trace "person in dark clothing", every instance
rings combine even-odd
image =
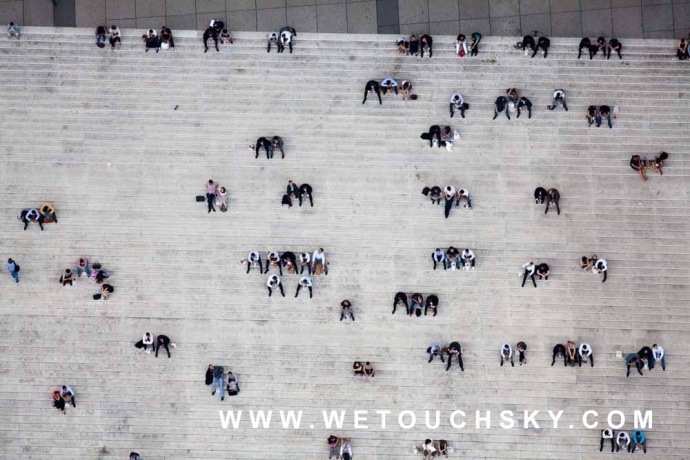
[[[210,27],[205,30],[203,35],[204,49],[204,53],[208,52],[208,41],[213,40],[215,47],[216,51],[219,52],[218,39],[218,33],[215,28]]]
[[[609,40],[609,43],[606,49],[606,52],[607,60],[610,59],[612,51],[616,52],[621,60],[622,60],[621,49],[622,49],[622,45],[617,39],[613,38]]]
[[[522,44],[522,49],[524,50],[525,56],[527,56],[529,52],[533,52],[532,56],[533,58],[535,53],[536,55],[536,47],[534,39],[532,35],[526,35],[523,37]]]
[[[258,158],[260,149],[264,149],[266,153],[267,159],[272,158],[272,151],[271,142],[265,137],[261,137],[257,139],[256,144],[252,147],[255,151],[255,159]]]
[[[97,46],[102,47],[106,46],[105,45],[107,30],[106,30],[105,26],[101,25],[96,28],[95,34],[96,36],[96,42]]]
[[[586,118],[588,123],[588,127],[589,127],[596,122],[597,112],[597,107],[592,105],[588,107],[586,114]]]
[[[415,313],[417,317],[421,317],[422,311],[424,304],[424,299],[421,293],[417,293],[412,294],[408,315],[408,316],[412,316],[413,313]]]
[[[677,48],[677,56],[679,60],[687,60],[688,58],[688,40],[685,38],[681,38],[678,43]]]
[[[549,272],[549,268],[548,264],[544,263],[542,263],[538,265],[536,269],[536,273],[540,280],[548,281]]]
[[[527,347],[525,341],[520,341],[522,342],[518,342],[516,347],[518,351],[519,357],[519,363],[520,365],[527,364],[526,359],[526,351]]]
[[[412,55],[417,56],[419,53],[419,39],[417,35],[416,34],[412,34],[409,39],[409,54]]]
[[[548,49],[550,45],[550,39],[544,36],[543,36],[538,39],[537,45],[532,55],[532,59],[535,56],[538,51],[542,52],[544,58],[546,58],[548,54]]]
[[[299,205],[301,208],[303,199],[306,200],[307,196],[308,197],[311,207],[313,207],[312,187],[308,184],[302,184],[299,188]]]
[[[160,50],[160,40],[156,33],[150,28],[145,37],[145,51],[148,52],[148,50],[152,48],[156,49],[157,54]]]
[[[555,205],[557,210],[557,214],[560,215],[560,210],[559,206],[560,194],[556,188],[552,188],[548,190],[547,195],[548,197],[545,212],[546,215],[549,210],[550,205]]]
[[[471,36],[472,40],[470,43],[470,56],[477,56],[478,54],[478,46],[481,40],[482,35],[477,32],[471,34],[473,35]]]
[[[340,321],[342,321],[347,317],[351,318],[353,322],[354,321],[355,321],[354,313],[352,305],[350,301],[348,300],[343,300],[341,303],[341,312]]]
[[[647,346],[643,346],[638,352],[638,357],[642,360],[641,367],[644,367],[644,362],[646,362],[650,371],[654,368],[655,360],[653,352],[651,348]]]
[[[294,28],[287,26],[280,28],[279,34],[278,51],[280,53],[284,52],[285,46],[287,45],[291,54],[293,50],[292,46],[294,37],[298,36]]]
[[[452,361],[456,356],[460,368],[463,373],[464,371],[464,367],[462,357],[462,351],[460,343],[456,341],[450,343],[447,349],[443,350],[448,354],[448,360],[446,368],[446,372],[450,369]]]
[[[171,358],[170,350],[169,349],[169,345],[176,349],[176,344],[171,342],[170,338],[164,335],[158,335],[156,340],[155,357],[157,358],[160,347],[164,347],[167,352],[169,358]]]
[[[515,117],[519,118],[521,113],[524,109],[528,111],[528,118],[532,119],[531,118],[531,111],[532,105],[531,101],[527,98],[525,97],[521,97],[518,102],[517,107],[517,116]]]
[[[609,128],[613,129],[612,128],[611,112],[610,107],[606,105],[599,106],[599,110],[595,119],[597,128],[601,126],[602,119],[606,118],[608,123]]]
[[[166,27],[167,26],[162,26],[160,33],[160,36],[161,44],[166,43],[169,47],[170,50],[174,50],[175,47],[174,42],[173,35],[171,29]]]
[[[591,60],[593,56],[593,48],[591,44],[591,40],[589,38],[585,37],[581,41],[579,45],[579,49],[578,60],[581,57],[583,49],[586,49],[589,54]]]
[[[564,362],[564,366],[567,366],[566,355],[566,349],[564,345],[562,344],[558,344],[553,348],[552,361],[552,362],[551,366],[554,366],[557,357],[558,358],[563,357]]]
[[[427,316],[428,311],[430,308],[433,312],[433,316],[435,317],[437,315],[438,311],[438,297],[435,295],[429,295],[426,300],[426,302],[424,311],[424,315]]]
[[[374,80],[371,80],[366,83],[364,94],[364,98],[362,104],[364,104],[365,103],[367,99],[368,93],[375,93],[378,97],[381,106],[382,102],[381,94],[380,90],[380,86],[378,82]]]
[[[441,200],[442,192],[441,188],[437,186],[434,186],[430,189],[429,194],[432,203],[433,205],[435,201],[439,206]]]
[[[420,36],[420,51],[421,57],[422,59],[426,50],[429,54],[429,58],[431,58],[433,54],[433,40],[431,36],[427,34]]]
[[[604,37],[598,37],[593,49],[593,55],[596,55],[600,50],[602,53],[602,57],[606,58],[606,45],[607,47],[606,41]]]
[[[271,145],[271,158],[273,157],[273,153],[276,149],[281,151],[281,158],[284,159],[285,157],[284,150],[283,148],[284,144],[282,138],[279,136],[275,136],[272,138]]]
[[[615,442],[614,438],[615,436],[615,432],[611,429],[606,428],[608,429],[603,429],[601,433],[600,448],[600,452],[602,452],[604,447],[605,441],[608,439],[610,439],[611,448],[611,452],[614,452]]]
[[[630,163],[630,167],[634,170],[638,172],[641,177],[643,181],[646,181],[647,179],[645,171],[644,164],[639,155],[633,155],[631,158]]]
[[[429,129],[428,133],[423,134],[421,138],[428,138],[430,144],[430,148],[432,148],[434,139],[435,137],[437,140],[437,147],[440,148],[441,146],[441,140],[442,136],[441,129],[439,125],[432,125]]]
[[[404,305],[406,309],[406,316],[407,314],[408,316],[410,308],[409,310],[407,295],[406,294],[402,292],[397,292],[394,298],[393,309],[392,314],[395,314],[397,307],[399,303],[405,304]]]
[[[508,107],[508,102],[506,96],[500,96],[495,100],[494,111],[494,115],[493,119],[495,120],[499,114],[505,110],[506,117],[510,120],[510,117]]]
[[[542,187],[537,187],[534,192],[534,199],[535,197],[536,204],[543,204],[545,201],[547,197],[547,191]]]
[[[297,260],[295,254],[289,251],[283,253],[280,258],[283,267],[285,267],[288,274],[297,274]]]
[[[640,375],[644,375],[642,372],[642,364],[637,353],[630,353],[626,358],[626,365],[627,369],[626,378],[629,377],[630,370],[632,366],[636,366],[635,367]]]
[[[220,34],[223,29],[225,28],[225,24],[223,20],[214,19],[210,21],[209,27],[213,29],[216,33],[216,34]]]
[[[287,185],[286,188],[286,194],[289,199],[298,199],[299,195],[299,188],[293,181],[289,180]]]

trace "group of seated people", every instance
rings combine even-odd
[[[612,51],[616,53],[619,57],[619,59],[622,59],[621,51],[622,49],[622,45],[619,40],[615,38],[611,38],[607,44],[605,37],[598,37],[593,45],[592,41],[587,37],[580,39],[578,59],[581,57],[583,50],[589,53],[590,60],[601,50],[603,58],[610,59]]]
[[[581,267],[585,272],[590,270],[594,273],[603,273],[603,278],[602,283],[606,281],[607,277],[607,263],[606,259],[600,258],[595,254],[590,257],[584,256],[581,259]]]
[[[305,183],[299,186],[298,186],[291,180],[289,180],[286,189],[286,193],[282,199],[281,205],[287,205],[290,209],[292,206],[292,199],[298,199],[300,208],[302,206],[302,202],[308,199],[310,203],[311,207],[313,207],[313,194],[312,196],[313,189],[309,184]]]
[[[94,262],[89,268],[88,260],[83,257],[79,257],[76,273],[70,268],[66,269],[61,275],[59,281],[64,286],[68,285],[73,286],[76,282],[76,277],[82,277],[85,273],[87,278],[101,285],[101,292],[93,295],[94,301],[99,299],[108,300],[110,296],[114,291],[113,286],[105,281],[110,278],[110,272],[102,266],[99,262]]]
[[[554,188],[546,189],[542,187],[537,187],[534,192],[534,196],[536,204],[543,204],[546,202],[545,214],[547,214],[549,210],[550,206],[556,206],[557,214],[560,215],[560,209],[559,204],[560,198],[560,194],[558,190]]]
[[[225,187],[219,185],[210,178],[209,181],[205,184],[206,192],[206,200],[208,209],[208,213],[212,212],[216,212],[215,206],[218,206],[222,213],[227,211],[228,192]]]
[[[662,166],[664,166],[664,162],[668,157],[668,153],[661,150],[657,157],[641,159],[640,155],[632,155],[630,162],[630,167],[634,170],[638,172],[643,181],[648,180],[645,169],[649,168],[663,176]]]
[[[464,249],[461,254],[455,247],[451,246],[445,252],[438,247],[431,255],[433,263],[433,269],[436,270],[437,265],[441,264],[445,270],[451,266],[453,270],[462,268],[463,271],[469,270],[474,271],[475,269],[475,256],[472,250],[468,248]]]
[[[372,379],[375,375],[375,369],[368,360],[364,365],[359,361],[355,361],[353,365],[353,371],[355,377],[360,376],[365,376],[367,380],[371,377]]]
[[[415,454],[419,454],[421,449],[421,451],[424,460],[430,460],[434,457],[439,457],[443,454],[447,459],[449,450],[448,442],[445,440],[440,440],[436,443],[431,439],[426,439],[420,450],[420,448],[416,446],[413,447],[413,451]]]
[[[535,278],[535,274],[540,277],[538,278],[548,283],[548,277],[550,273],[548,264],[542,263],[536,265],[531,261],[522,266],[524,273],[522,283],[522,287],[524,287],[528,275],[531,279],[535,288],[537,287]]]
[[[436,316],[438,312],[438,297],[435,295],[428,295],[425,303],[423,295],[420,293],[413,293],[410,298],[410,302],[408,305],[408,296],[403,292],[397,292],[394,298],[392,314],[395,314],[397,307],[404,305],[406,309],[406,314],[411,317],[413,314],[421,318],[423,310],[425,317],[430,309],[433,313],[433,316]]]
[[[444,355],[448,360],[446,367],[446,372],[450,369],[453,359],[456,359],[462,372],[464,372],[464,366],[462,356],[462,348],[459,342],[453,341],[446,347],[441,346],[440,342],[435,342],[430,345],[425,352],[429,353],[429,357],[428,364],[433,361],[434,357],[439,356],[442,363],[445,363]]]
[[[336,459],[347,460],[351,460],[353,455],[352,452],[352,447],[350,439],[346,437],[339,438],[333,435],[330,435],[327,440],[327,444],[329,448],[329,459],[331,459],[334,455]]]
[[[273,32],[269,33],[267,37],[267,53],[270,53],[271,47],[274,46],[276,47],[278,53],[283,53],[287,45],[291,54],[293,50],[292,46],[293,40],[297,35],[297,34],[294,28],[287,26],[280,29],[279,33]]]
[[[224,401],[225,393],[226,389],[229,396],[235,396],[239,394],[240,388],[237,377],[232,371],[228,371],[226,375],[224,366],[210,364],[207,369],[205,376],[205,385],[211,385],[212,396],[215,395],[217,389],[220,390],[221,401]]]
[[[257,139],[256,143],[248,146],[250,150],[255,151],[255,158],[258,158],[260,149],[264,149],[266,153],[267,159],[272,159],[274,154],[275,150],[280,150],[282,159],[285,159],[284,148],[283,150],[284,142],[280,136],[273,136],[270,141],[267,137],[261,137]]]
[[[41,230],[44,230],[43,223],[58,223],[55,209],[51,203],[47,202],[42,204],[39,208],[34,208],[22,210],[18,219],[24,223],[24,230],[27,230],[28,225],[31,223],[38,223]]]
[[[412,84],[407,80],[402,81],[400,86],[397,81],[391,77],[386,77],[380,84],[375,80],[371,80],[366,83],[364,93],[363,104],[365,103],[369,94],[376,94],[381,105],[382,103],[382,94],[385,95],[395,93],[395,95],[402,94],[402,99],[405,100],[409,97],[412,101],[417,99],[416,95],[411,95],[410,92],[412,88]]]
[[[466,37],[464,34],[458,34],[454,43],[456,55],[459,57],[464,57],[468,55],[473,56],[478,56],[478,45],[481,40],[481,34],[477,32],[471,33],[471,41],[468,45]]]
[[[396,43],[398,54],[418,56],[419,54],[423,58],[425,52],[428,52],[430,58],[432,57],[433,49],[433,39],[429,34],[425,34],[420,37],[412,33],[408,40],[401,36],[397,38]]]
[[[219,39],[223,44],[234,43],[232,35],[225,27],[224,21],[216,19],[212,19],[209,24],[209,26],[204,32],[202,38],[204,45],[204,53],[208,52],[208,44],[209,40],[213,41],[216,51],[219,52]]]
[[[449,152],[452,151],[453,145],[453,141],[460,138],[459,132],[453,130],[451,126],[447,125],[442,129],[439,125],[432,125],[427,132],[421,133],[420,138],[429,142],[429,148],[435,147],[439,148],[442,146],[446,148]]]
[[[66,407],[71,407],[76,408],[75,395],[74,391],[72,390],[70,386],[64,385],[59,389],[55,390],[52,392],[53,405],[52,406],[66,414]]]
[[[145,51],[148,52],[151,48],[155,49],[157,54],[161,49],[167,49],[174,50],[175,46],[171,29],[167,28],[166,26],[162,26],[159,36],[154,29],[149,29],[148,32],[141,36],[145,44]]]
[[[271,275],[267,281],[267,286],[269,297],[273,296],[271,291],[275,288],[279,289],[282,296],[285,297],[284,289],[280,278],[283,274],[282,267],[286,268],[287,273],[292,274],[298,274],[298,262],[294,253],[289,251],[280,254],[276,251],[272,251],[267,254],[265,268],[265,272],[262,263],[259,251],[250,251],[246,260],[242,260],[242,264],[247,264],[247,275],[253,266],[258,266],[260,273],[267,274],[271,266],[277,267],[280,275]],[[319,248],[311,255],[305,252],[300,255],[299,265],[300,269],[299,274],[301,275],[306,267],[308,271],[308,275],[301,276],[296,291],[295,297],[298,297],[299,293],[302,288],[308,289],[310,298],[313,298],[313,288],[311,274],[318,275],[324,274],[328,276],[328,263],[326,262],[325,253],[323,248]]]
[[[576,343],[572,341],[568,341],[566,345],[560,344],[554,346],[552,354],[552,362],[551,366],[555,366],[556,359],[562,357],[564,361],[564,366],[576,366],[581,367],[583,362],[585,363],[589,361],[592,368],[594,366],[593,353],[591,346],[587,343],[583,343],[578,347]]]
[[[634,366],[640,375],[643,375],[642,370],[645,366],[651,371],[654,367],[657,361],[661,362],[662,370],[665,371],[665,352],[663,348],[657,344],[653,344],[651,349],[648,345],[643,347],[636,353],[631,353],[626,356],[626,360],[627,372],[626,377],[629,377],[630,369]]]
[[[510,121],[510,112],[517,111],[517,117],[518,119],[523,112],[528,112],[528,118],[531,118],[531,114],[532,103],[527,97],[520,97],[516,88],[510,88],[506,90],[506,96],[499,96],[496,100],[494,106],[494,120],[497,118],[498,114],[505,111],[505,115]]]
[[[155,351],[155,356],[157,359],[159,350],[162,346],[166,350],[169,358],[171,358],[170,350],[169,347],[176,348],[176,343],[172,342],[168,336],[161,334],[157,336],[154,345],[154,335],[149,332],[144,332],[142,339],[135,343],[135,347],[143,350],[146,354],[150,354],[152,350]]]
[[[531,51],[532,53],[532,59],[539,51],[545,59],[548,54],[548,49],[550,45],[550,39],[544,36],[540,37],[536,43],[532,35],[524,35],[522,42],[518,48],[523,49],[525,56],[528,56]]]
[[[609,127],[612,129],[612,125],[611,110],[608,105],[603,105],[598,108],[593,105],[588,107],[586,114],[586,118],[588,123],[588,127],[592,127],[592,124],[596,124],[596,127],[600,127],[603,119],[606,119]]]
[[[472,203],[468,189],[462,188],[457,189],[451,185],[447,185],[443,190],[437,186],[423,188],[422,193],[424,196],[428,196],[431,200],[432,204],[436,203],[436,204],[440,205],[442,195],[445,200],[445,210],[444,208],[445,217],[448,218],[454,201],[455,203],[455,207],[459,208],[461,202],[464,202],[463,207],[470,210],[472,209]]]
[[[512,346],[508,343],[504,343],[501,347],[500,354],[500,366],[504,366],[504,362],[510,362],[511,366],[514,367],[513,350]],[[526,351],[527,347],[525,342],[521,341],[516,344],[516,349],[518,350],[519,360],[519,364],[522,365],[527,363],[526,358]]]
[[[601,453],[604,447],[605,441],[610,440],[611,448],[611,452],[614,452],[614,446],[615,448],[615,452],[626,451],[630,453],[634,453],[638,447],[642,448],[644,453],[646,454],[646,440],[644,432],[641,430],[637,430],[633,431],[632,438],[626,431],[621,431],[616,435],[615,431],[609,428],[601,430],[600,451]]]

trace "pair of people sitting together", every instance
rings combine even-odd
[[[606,259],[600,258],[595,254],[590,257],[584,256],[581,259],[581,267],[585,272],[590,270],[594,273],[603,273],[603,278],[602,283],[606,281],[607,277],[607,263]]]
[[[47,202],[42,204],[39,208],[35,208],[22,210],[18,219],[24,223],[24,229],[25,231],[30,223],[38,223],[41,230],[44,230],[43,223],[58,223],[57,217],[55,211],[55,209],[51,203]]]
[[[395,295],[392,314],[395,314],[397,307],[404,305],[406,309],[406,314],[411,317],[414,313],[418,317],[422,317],[422,310],[423,310],[425,317],[431,309],[434,317],[438,314],[438,305],[439,301],[436,295],[428,295],[425,303],[424,298],[421,293],[414,293],[411,297],[411,301],[408,306],[408,296],[403,292],[399,292]]]
[[[273,32],[268,34],[267,53],[270,53],[272,46],[276,47],[278,53],[283,53],[287,45],[291,54],[293,50],[292,46],[294,38],[297,34],[294,28],[287,26],[280,29],[279,33]]]
[[[549,210],[550,206],[556,206],[557,214],[560,215],[559,200],[560,202],[560,194],[558,190],[554,188],[546,189],[542,187],[537,187],[534,192],[534,196],[536,204],[543,204],[546,202],[545,214],[547,214]]]
[[[443,145],[448,151],[452,151],[453,145],[453,140],[460,140],[460,134],[452,129],[451,126],[444,126],[443,130],[439,125],[432,125],[429,129],[429,131],[421,134],[420,138],[429,142],[430,149],[435,146],[439,148]]]
[[[525,56],[528,56],[531,51],[532,53],[532,59],[540,51],[545,59],[548,54],[548,49],[550,46],[550,39],[544,36],[540,37],[535,45],[534,36],[530,35],[524,35],[522,42],[518,44],[517,48],[525,50],[524,51]]]
[[[372,379],[375,375],[375,369],[369,361],[364,364],[361,363],[363,362],[355,361],[353,367],[354,376],[364,376],[367,380],[371,377]]]
[[[286,189],[286,193],[287,194],[283,195],[281,205],[287,205],[290,209],[292,206],[292,199],[298,199],[300,208],[302,206],[302,202],[308,199],[310,203],[311,207],[313,207],[313,194],[312,196],[313,189],[309,184],[305,183],[299,186],[296,185],[293,181],[289,180]]]
[[[668,159],[668,153],[661,150],[657,157],[641,159],[640,155],[632,155],[630,162],[630,167],[634,170],[638,172],[643,181],[648,180],[645,169],[649,168],[661,175],[663,175],[662,167],[664,166],[664,161]]]
[[[275,151],[278,150],[281,152],[281,158],[284,159],[285,158],[284,149],[284,142],[280,136],[273,136],[270,141],[267,137],[261,137],[257,139],[256,143],[248,146],[250,150],[255,151],[255,159],[258,158],[260,149],[265,149],[267,159],[272,159]]]
[[[154,29],[149,29],[148,32],[142,35],[142,39],[145,44],[145,51],[148,52],[151,48],[155,49],[157,54],[161,49],[167,49],[174,50],[175,46],[171,29],[167,28],[166,26],[162,26],[159,36]]]

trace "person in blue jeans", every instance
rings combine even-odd
[[[652,348],[654,360],[661,362],[662,370],[665,371],[665,353],[663,347],[656,345],[658,344],[653,344]]]
[[[596,123],[596,127],[601,127],[602,119],[606,118],[609,128],[613,129],[612,128],[611,113],[610,107],[606,105],[602,105],[604,106],[600,106],[595,119]]]
[[[7,263],[6,266],[11,275],[14,279],[16,283],[19,283],[19,278],[18,274],[19,268],[17,264],[12,260],[14,259],[9,258]]]
[[[408,315],[411,316],[416,313],[416,317],[420,317],[424,306],[424,299],[421,293],[414,293],[411,298],[411,301],[409,309]],[[415,305],[418,305],[418,309],[415,309]]]
[[[627,372],[626,377],[629,377],[630,370],[632,366],[635,366],[637,370],[640,375],[644,375],[643,374],[641,370],[641,362],[639,358],[637,353],[629,353],[631,354],[627,355],[626,360]]]
[[[634,453],[638,446],[642,447],[644,453],[646,454],[646,439],[643,430],[634,430],[632,437],[632,442],[631,453]]]
[[[224,369],[222,366],[214,365],[210,365],[209,368],[212,372],[213,376],[212,386],[211,391],[212,389],[212,395],[215,395],[217,386],[220,389],[221,401],[224,401],[224,381],[223,377],[224,373]]]
[[[556,89],[554,93],[552,105],[547,107],[548,110],[552,110],[556,109],[560,105],[562,105],[565,111],[569,111],[568,110],[565,97],[565,93],[563,89]]]
[[[81,257],[78,261],[77,272],[77,277],[81,277],[83,273],[86,273],[87,277],[91,277],[92,272],[89,266],[88,265],[88,260],[85,258]]]
[[[432,361],[435,356],[439,356],[442,362],[445,363],[444,356],[443,358],[442,348],[439,342],[434,342],[428,350],[430,357],[428,363],[432,362]]]

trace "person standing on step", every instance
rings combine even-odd
[[[527,347],[525,341],[521,341],[517,343],[516,347],[518,351],[519,357],[519,363],[520,365],[527,364],[526,357],[526,353]]]
[[[15,283],[19,283],[19,277],[18,273],[20,270],[19,266],[16,264],[12,258],[8,258],[8,260],[6,266],[10,274],[15,281]]]
[[[283,286],[279,276],[275,275],[271,275],[273,276],[270,276],[267,282],[267,286],[270,298],[272,295],[272,289],[277,287],[280,291],[282,296],[285,297]]]
[[[270,53],[271,47],[274,46],[278,47],[278,35],[276,32],[272,32],[268,34],[267,39],[267,53]]]
[[[475,269],[475,256],[472,250],[466,247],[461,254],[462,264],[462,269],[465,271],[469,270],[474,271]]]
[[[609,128],[611,128],[612,130],[611,111],[610,107],[606,105],[600,106],[595,119],[596,123],[596,127],[601,127],[602,119],[606,119],[608,123]]]
[[[456,196],[456,189],[451,185],[447,185],[444,190],[445,206],[444,214],[446,219],[448,218],[453,204],[453,202]]]
[[[552,188],[547,191],[547,202],[545,212],[547,214],[550,206],[555,206],[557,210],[557,215],[560,215],[559,200],[560,202],[560,194],[556,188]]]
[[[437,264],[441,264],[443,266],[444,270],[446,269],[445,260],[445,255],[443,250],[439,248],[436,248],[434,252],[432,254],[433,265],[433,269],[436,270]]]
[[[610,59],[612,50],[615,54],[616,52],[618,56],[622,61],[621,48],[622,50],[622,45],[617,38],[613,38],[611,40],[610,38],[606,51],[607,60]]]
[[[279,32],[280,36],[279,41],[279,47],[278,52],[281,53],[284,51],[286,44],[289,49],[289,53],[292,54],[293,50],[293,41],[297,34],[294,28],[287,26],[281,28]]]
[[[517,113],[516,118],[519,118],[521,113],[525,111],[529,112],[528,113],[528,118],[531,119],[531,111],[532,105],[531,101],[527,98],[525,97],[521,97],[518,102],[517,107]]]
[[[312,281],[310,276],[302,276],[298,284],[296,291],[295,298],[298,297],[300,291],[303,287],[308,289],[309,291],[309,295],[310,299],[312,298],[313,294],[312,285]]]
[[[216,185],[212,179],[208,179],[210,180],[205,184],[206,192],[206,197],[208,208],[208,213],[211,213],[211,211],[216,212],[214,205],[215,200],[216,196]]]
[[[481,40],[481,34],[477,32],[476,32],[471,35],[472,40],[470,43],[470,56],[477,56],[479,50],[478,46]]]
[[[398,305],[402,303],[405,306],[406,310],[405,314],[408,315],[410,310],[408,305],[408,301],[407,296],[404,292],[397,292],[394,298],[392,315],[393,313],[394,315],[398,306]]]
[[[427,34],[425,34],[420,37],[420,54],[422,59],[424,56],[424,52],[428,50],[429,58],[432,58],[433,52],[433,40],[431,36]]]
[[[210,365],[209,368],[213,374],[213,378],[211,390],[212,397],[216,393],[216,389],[219,388],[220,390],[221,401],[224,401],[224,393],[225,389],[224,382],[224,376],[225,372],[223,367],[218,365]]]
[[[311,256],[308,252],[304,252],[300,254],[300,275],[304,273],[305,266],[307,268],[308,274],[309,275],[313,274],[312,273],[311,266]]]
[[[553,102],[551,106],[547,106],[547,110],[552,110],[556,109],[560,105],[562,105],[565,111],[569,111],[568,110],[565,98],[565,93],[563,89],[556,89],[553,96]]]
[[[259,267],[259,273],[262,274],[263,272],[263,267],[259,251],[251,251],[248,253],[248,257],[246,261],[247,267],[247,273],[248,275],[252,267]]]
[[[299,197],[299,204],[300,208],[302,206],[302,202],[308,198],[311,206],[312,208],[313,206],[312,187],[308,184],[305,183],[300,186],[299,191],[300,192]]]
[[[551,366],[553,367],[557,358],[563,357],[564,362],[564,366],[567,366],[566,353],[566,347],[562,344],[558,344],[554,346],[552,354],[552,362]]]
[[[20,38],[20,27],[16,24],[13,22],[9,22],[7,30],[7,34],[8,38],[10,38],[14,36],[18,39]]]
[[[592,59],[594,50],[591,41],[588,37],[586,37],[581,39],[579,46],[579,50],[578,59],[580,59],[582,54],[583,49],[585,49],[589,54],[590,60]]]
[[[464,371],[464,367],[462,357],[462,351],[460,343],[456,341],[450,343],[448,347],[445,351],[447,352],[448,358],[448,362],[446,368],[446,372],[450,369],[453,359],[457,359],[460,368],[463,373]]]
[[[514,367],[513,355],[513,351],[511,345],[507,343],[502,344],[501,353],[501,357],[500,366],[503,366],[505,361],[509,361],[512,367]]]
[[[496,100],[494,106],[494,115],[493,120],[497,119],[498,114],[505,110],[505,114],[508,120],[510,120],[510,116],[508,106],[508,99],[504,96],[499,96]]]
[[[544,36],[543,36],[538,39],[537,45],[532,55],[532,59],[533,58],[539,50],[542,54],[544,58],[546,58],[548,54],[548,49],[550,46],[550,39]]]
[[[582,343],[578,349],[578,366],[581,367],[583,362],[590,362],[591,367],[594,367],[592,347],[586,343]]]
[[[389,77],[388,77],[381,82],[380,86],[382,89],[382,94],[385,95],[389,93],[394,91],[397,96],[398,94],[398,84],[393,78]]]
[[[156,339],[155,356],[157,359],[159,350],[161,347],[165,348],[169,358],[171,358],[169,346],[175,349],[176,347],[176,343],[172,342],[168,336],[164,335],[158,335]]]
[[[534,263],[531,261],[522,266],[523,270],[524,268],[524,273],[522,283],[522,287],[524,287],[528,275],[531,279],[535,288],[537,287],[535,276],[536,267]]]
[[[364,94],[364,98],[362,104],[366,102],[368,94],[371,93],[377,95],[381,106],[382,100],[381,95],[380,86],[378,82],[374,80],[371,80],[366,83]]]
[[[208,44],[209,40],[213,41],[216,51],[219,52],[219,48],[218,43],[219,45],[218,33],[216,29],[212,27],[208,27],[205,31],[202,38],[204,45],[204,53],[208,52]]]
[[[411,297],[410,307],[409,309],[408,316],[412,317],[413,313],[418,317],[421,317],[423,306],[424,308],[424,298],[421,293],[413,293]]]
[[[107,32],[106,27],[102,25],[100,25],[96,28],[95,32],[96,40],[96,45],[100,48],[106,47],[105,46],[105,44]]]
[[[449,106],[450,114],[451,119],[454,115],[455,111],[459,111],[462,118],[465,118],[465,110],[469,108],[469,105],[464,103],[464,100],[461,94],[455,93],[451,98]]]
[[[603,273],[604,275],[602,282],[602,283],[606,282],[607,276],[607,263],[606,259],[601,258],[597,258],[599,259],[596,259],[592,268],[593,273]]]
[[[341,310],[340,321],[342,321],[347,317],[348,317],[354,321],[355,321],[354,313],[352,305],[350,301],[348,300],[343,300],[341,303]]]

